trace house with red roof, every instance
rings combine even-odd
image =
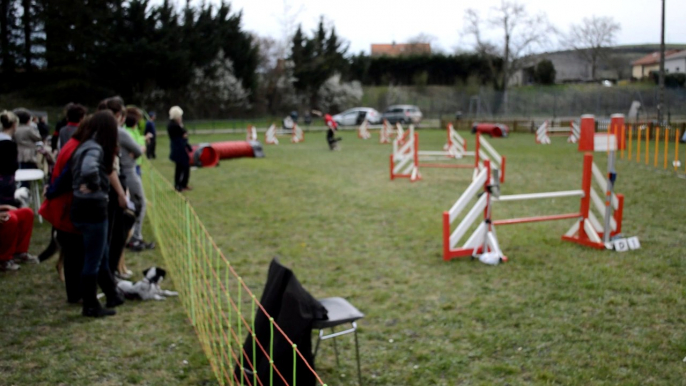
[[[431,55],[431,45],[427,43],[396,44],[394,41],[392,44],[371,44],[371,57],[386,56],[394,57],[408,55]]]
[[[632,62],[632,77],[637,79],[641,79],[645,77],[649,76],[651,71],[659,71],[660,56],[660,52],[656,51],[639,59]],[[665,50],[665,58],[669,57],[669,56],[680,52],[680,50]]]

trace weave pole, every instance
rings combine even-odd
[[[645,165],[649,165],[650,145],[650,126],[646,126],[645,145],[645,151],[646,149],[645,156]]]
[[[669,127],[665,128],[664,137],[664,144],[665,142],[664,151],[664,162],[663,169],[667,170],[668,147],[669,149]]]
[[[633,126],[629,126],[629,154],[627,154],[627,158],[630,162],[632,158],[631,155],[631,151],[633,144],[634,132],[634,128]]]
[[[641,128],[640,125],[637,129],[637,142],[636,161],[639,162],[640,162],[641,158],[641,130],[640,132]]]
[[[680,137],[679,139],[680,130],[677,128],[675,132],[675,156],[673,166],[675,171],[677,171],[678,167],[679,157],[679,143]]]
[[[658,127],[656,127],[655,134],[656,138],[655,143],[654,162],[654,167],[657,167],[658,165],[659,146],[660,132],[660,128]]]

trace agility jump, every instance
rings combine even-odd
[[[574,122],[570,122],[570,128],[559,126],[552,128],[547,120],[540,125],[536,131],[536,135],[535,139],[537,144],[551,144],[550,136],[566,136],[569,143],[577,143],[580,136],[580,130],[579,125]]]
[[[304,133],[300,127],[294,122],[292,131],[277,129],[276,125],[272,124],[265,133],[265,144],[271,144],[278,145],[279,143],[277,136],[291,136],[291,143],[298,143],[304,141]]]
[[[251,125],[250,124],[247,128],[246,139],[248,141],[257,141],[258,139],[257,132],[255,126]]]
[[[399,127],[401,131],[403,127],[398,124],[394,126],[389,124],[389,123],[385,118],[383,121],[383,125],[379,133],[379,144],[385,144],[392,143],[393,139],[397,137],[399,133],[397,130]]]
[[[358,138],[363,139],[367,139],[371,138],[371,135],[369,131],[369,125],[367,120],[365,119],[362,124],[358,127]]]
[[[427,151],[419,150],[418,152],[420,167],[439,167],[450,168],[471,167],[470,165],[466,165],[445,163],[422,163],[428,161],[444,161],[454,159],[461,159],[467,156],[475,156],[475,151],[471,152],[467,151],[467,143],[457,132],[451,123],[446,126],[447,137],[447,141],[442,151]],[[411,126],[410,130],[414,131],[413,127]]]
[[[606,249],[611,237],[621,234],[623,211],[624,195],[614,193],[614,183],[616,176],[614,169],[615,151],[622,148],[615,133],[595,133],[595,121],[593,116],[583,116],[581,121],[579,151],[604,151],[608,153],[608,173],[606,177],[594,163],[592,153],[584,154],[581,189],[574,190],[518,194],[512,195],[500,195],[500,183],[497,169],[493,170],[489,160],[484,161],[484,167],[478,173],[471,184],[448,211],[443,212],[443,259],[447,261],[455,258],[474,257],[485,263],[496,264],[507,259],[500,248],[495,231],[497,226],[570,219],[576,219],[569,231],[562,236],[563,240],[598,249]],[[577,197],[581,200],[579,210],[568,213],[499,220],[492,220],[493,203],[498,202],[558,198]],[[480,216],[484,216],[481,222],[463,245],[459,244],[467,232]],[[453,230],[452,226],[474,197],[479,198]],[[594,183],[600,190],[599,194],[593,187]],[[602,224],[598,218],[605,219]]]
[[[447,128],[448,136],[447,151],[419,151],[419,135],[415,133],[412,124],[406,132],[402,131],[393,142],[393,153],[390,157],[390,180],[397,178],[408,178],[413,182],[421,179],[420,168],[465,168],[474,169],[474,176],[485,167],[484,161],[490,161],[494,168],[500,170],[500,180],[504,183],[505,175],[505,166],[506,158],[500,155],[480,133],[476,133],[475,142],[475,151],[471,152],[466,151],[466,141],[460,137],[450,124]],[[466,163],[459,163],[459,161],[468,157],[474,157],[474,162]],[[442,161],[447,161],[443,163],[429,162],[426,161]]]

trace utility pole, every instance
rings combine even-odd
[[[658,126],[662,125],[663,118],[664,112],[664,99],[665,77],[665,70],[664,66],[665,58],[665,0],[662,0],[661,34],[660,53],[659,78],[659,90],[658,113],[657,121]]]

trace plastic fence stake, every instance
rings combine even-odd
[[[241,309],[242,301],[242,279],[239,275],[238,280],[238,309],[237,313],[238,335],[239,340],[242,335],[241,323],[242,315]],[[240,357],[241,379],[241,385],[243,385],[245,376],[244,361],[243,342],[239,344],[240,349],[239,351]]]
[[[226,370],[225,368],[225,364],[228,358],[225,358],[226,352],[226,343],[222,336],[224,332],[224,328],[222,318],[219,319],[218,327],[221,333],[219,337],[220,342],[220,346],[221,362],[220,361],[221,369],[221,373],[222,375],[221,382],[223,386],[225,383],[225,374]],[[218,283],[217,290],[218,294],[217,301],[219,309],[219,314],[220,316],[224,315],[221,300],[221,296],[222,292],[220,283]],[[217,257],[218,267],[219,268],[221,267],[221,262],[218,255]],[[217,278],[221,277],[219,274],[220,269],[217,270]]]
[[[297,376],[296,378],[297,352],[297,345],[295,344],[292,345],[293,351],[293,385],[291,386],[296,386],[296,382]]]
[[[255,324],[256,304],[257,300],[254,294],[252,296],[252,315],[253,315],[251,328],[252,332],[252,345],[253,363],[253,367],[257,366],[256,365],[256,343]],[[256,375],[257,371],[256,372],[256,368],[253,372],[253,385],[257,385],[256,379]]]
[[[226,262],[225,275],[225,293],[227,305],[228,321],[227,320],[228,327],[227,325],[228,331],[227,330],[228,340],[228,347],[227,358],[230,364],[232,362],[231,358],[233,350],[232,345],[232,317],[233,311],[231,306],[230,289],[229,273],[230,269],[230,263]],[[229,375],[230,382],[233,386],[233,379]]]
[[[273,317],[269,317],[270,327],[270,344],[269,348],[270,376],[270,386],[273,386],[273,357],[274,335],[274,321]]]
[[[191,244],[191,234],[189,214],[190,211],[188,206],[185,205],[186,230],[187,244],[187,248],[188,274],[188,280],[190,296],[191,320],[192,324],[195,326],[196,321],[195,312],[194,298],[193,291],[193,268],[191,252],[192,249]]]

